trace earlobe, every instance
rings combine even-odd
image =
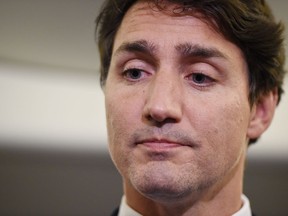
[[[270,92],[260,97],[257,102],[253,105],[251,112],[251,116],[250,121],[247,132],[247,137],[250,139],[255,139],[259,138],[264,131],[268,128],[273,118],[276,106],[277,106],[278,98],[278,92],[276,88],[274,91],[270,91]]]

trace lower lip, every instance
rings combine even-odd
[[[184,146],[177,143],[173,143],[157,142],[148,142],[146,143],[141,143],[141,145],[146,147],[150,149],[157,150],[167,150],[176,148],[181,147],[182,147]]]

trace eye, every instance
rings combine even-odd
[[[185,78],[187,79],[195,85],[199,87],[208,87],[215,83],[215,80],[209,76],[206,75],[202,73],[193,73],[189,75]]]
[[[126,77],[129,78],[133,79],[137,79],[141,78],[142,72],[141,70],[134,68],[133,69],[129,69],[125,71]]]
[[[207,81],[208,77],[205,75],[201,73],[195,73],[191,75],[191,79],[196,83],[198,84],[202,84],[206,82],[204,81]]]
[[[140,69],[134,68],[130,68],[132,69],[128,69],[123,72],[125,78],[132,81],[136,81],[139,80],[147,75],[148,74],[144,71]]]

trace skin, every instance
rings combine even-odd
[[[261,135],[272,119],[277,99],[277,92],[272,92],[262,97],[252,108],[248,99],[248,74],[246,61],[240,49],[226,39],[206,22],[199,18],[199,14],[180,16],[173,16],[167,11],[176,5],[168,5],[166,12],[153,9],[145,2],[139,2],[130,8],[124,18],[115,38],[111,63],[104,91],[106,108],[109,148],[112,159],[123,178],[124,190],[128,205],[143,215],[231,215],[240,209],[244,165],[248,141]]]

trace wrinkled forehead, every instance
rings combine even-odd
[[[116,51],[131,50],[130,45],[133,45],[133,51],[145,48],[150,48],[147,50],[166,50],[170,49],[171,52],[177,50],[181,47],[187,48],[192,47],[191,44],[200,46],[209,50],[218,50],[221,55],[217,54],[216,56],[234,56],[236,52],[231,53],[232,48],[239,54],[239,58],[243,58],[242,53],[238,46],[225,38],[225,37],[212,27],[209,21],[205,22],[206,20],[202,14],[190,7],[192,9],[183,9],[185,6],[169,2],[159,5],[153,1],[137,1],[127,12],[119,28],[114,41],[112,53],[117,54],[122,53]],[[228,45],[229,49],[226,49]],[[217,52],[211,52],[215,54]],[[164,55],[168,53],[167,51]]]
[[[223,35],[225,38],[225,36],[220,30],[217,24],[213,18],[208,16],[202,11],[198,8],[197,8],[191,3],[187,3],[188,1],[179,2],[175,1],[157,0],[139,0],[134,3],[129,9],[125,15],[124,20],[128,15],[144,17],[147,16],[152,16],[159,17],[164,15],[172,17],[193,17],[201,20],[201,21],[206,23],[211,29],[219,34]]]
[[[173,1],[146,0],[144,1],[140,0],[135,2],[128,11],[127,13],[143,12],[144,14],[148,15],[156,14],[160,12],[167,15],[172,16],[194,16],[196,15],[200,17],[204,18],[203,14],[201,14],[200,10],[193,6],[193,4],[188,4],[184,2],[180,2],[176,3]]]

